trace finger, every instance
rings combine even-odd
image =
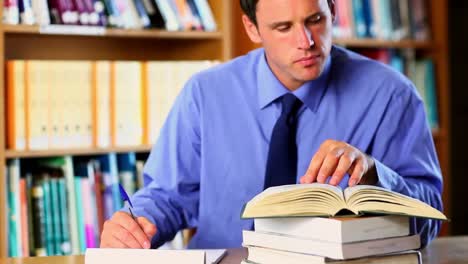
[[[144,232],[149,240],[151,240],[154,235],[155,235],[157,231],[157,227],[146,218],[144,217],[139,217],[138,216],[137,221],[143,229]]]
[[[344,148],[342,147],[337,147],[333,149],[327,154],[327,155],[319,171],[317,178],[317,182],[321,183],[325,183],[327,178],[332,175],[333,172],[335,171],[338,164],[340,158],[343,154],[344,152]]]
[[[301,177],[300,182],[303,183],[311,183],[315,181],[316,181],[319,170],[329,150],[330,145],[333,143],[332,140],[325,140],[321,145],[317,151],[314,155],[304,176]]]
[[[356,156],[354,152],[352,151],[347,151],[342,155],[340,156],[338,164],[334,172],[332,173],[332,177],[329,183],[336,186],[338,184],[339,184],[346,173],[350,168],[355,160],[356,160]]]
[[[103,226],[103,230],[100,237],[100,248],[111,248],[114,246],[110,243],[112,243],[112,239],[109,239],[113,236],[111,236],[108,228],[107,227],[107,221],[106,221]]]
[[[325,151],[321,151],[319,150],[313,157],[309,166],[308,170],[307,170],[305,175],[301,177],[300,182],[303,183],[311,183],[315,181],[317,177],[318,173],[319,170],[326,156],[326,152]]]
[[[101,241],[100,248],[128,248],[126,245],[119,240],[115,238],[111,235],[104,235],[101,237]]]
[[[360,181],[364,173],[364,168],[362,159],[358,159],[355,163],[354,168],[352,168],[352,173],[349,180],[348,185],[351,187],[357,185]]]
[[[126,232],[121,231],[121,236],[127,236],[127,232],[140,244],[139,248],[144,248],[148,249],[150,247],[150,243],[148,238],[144,231],[142,229],[138,224],[129,214],[123,212],[119,212],[114,215],[115,217],[115,222],[124,228]],[[114,221],[114,216],[113,219]]]
[[[108,229],[112,231],[110,233],[112,237],[111,239],[119,241],[123,244],[124,244],[126,248],[143,248],[131,232],[120,225],[115,223],[111,221],[110,220],[107,224],[106,228],[110,228]]]

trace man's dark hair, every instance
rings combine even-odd
[[[243,11],[251,21],[253,24],[257,25],[256,12],[256,7],[259,0],[240,0],[240,5]],[[330,6],[333,1],[334,0],[327,0],[329,5]]]

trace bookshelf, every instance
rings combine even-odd
[[[65,27],[41,28],[37,26],[15,25],[0,25],[0,79],[4,81],[5,64],[7,60],[119,60],[213,60],[224,61],[230,59],[233,53],[232,48],[233,42],[231,38],[232,30],[232,3],[237,1],[225,0],[208,0],[218,27],[218,31],[212,32],[181,31],[171,32],[162,30],[142,29],[135,30],[115,29],[102,29],[86,32]],[[148,145],[125,147],[93,148],[37,151],[18,151],[6,149],[6,139],[5,86],[0,93],[0,169],[0,222],[0,258],[8,256],[7,203],[5,164],[8,159],[17,158],[36,158],[66,155],[94,155],[112,152],[120,153],[129,152],[148,152],[152,147]],[[2,8],[4,1],[0,1]],[[0,14],[4,11],[0,9]]]
[[[334,43],[351,49],[372,48],[405,49],[413,49],[419,57],[427,57],[433,60],[435,67],[435,75],[438,117],[438,128],[432,131],[444,180],[443,194],[444,212],[450,219],[451,213],[451,205],[450,194],[451,187],[450,148],[451,144],[450,139],[450,90],[448,46],[448,0],[441,1],[425,1],[427,10],[428,21],[431,34],[431,38],[427,41],[407,40],[393,41],[363,38],[344,38],[334,39]],[[238,56],[258,47],[250,41],[244,30],[241,19],[242,11],[238,3],[234,3],[233,7],[233,22],[234,32],[238,32],[233,37],[234,46],[233,51],[233,56]],[[450,222],[443,223],[441,234],[446,235],[450,234]]]

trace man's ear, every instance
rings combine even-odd
[[[242,14],[242,20],[245,30],[251,41],[258,44],[262,42],[257,26],[244,14],[243,16]]]

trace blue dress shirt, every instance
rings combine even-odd
[[[263,49],[257,49],[243,56],[197,74],[189,80],[175,102],[146,163],[144,171],[145,186],[132,197],[136,215],[145,216],[157,225],[157,234],[152,241],[153,248],[170,239],[182,228],[197,227],[197,232],[189,244],[189,248],[227,248],[240,247],[242,242],[241,230],[253,228],[253,220],[242,220],[240,216],[243,205],[263,189],[269,142],[274,125],[281,112],[281,106],[277,99],[289,91],[278,81],[268,66]],[[414,86],[406,77],[384,65],[338,47],[334,46],[328,59],[323,73],[318,79],[306,83],[293,93],[304,103],[298,113],[297,141],[298,151],[298,179],[305,173],[312,157],[324,140],[332,139],[346,142],[374,157],[379,179],[378,185],[421,200],[438,209],[442,208],[441,197],[442,179],[430,129],[427,123],[423,103]],[[415,226],[422,235],[423,244],[436,236],[440,227],[439,221],[420,219]],[[340,183],[340,187],[347,187],[347,176]]]

